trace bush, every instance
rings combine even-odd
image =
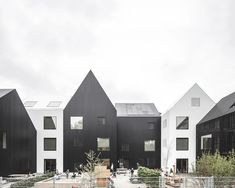
[[[208,176],[223,177],[227,176],[227,177],[235,175],[235,158],[233,153],[232,153],[228,156],[224,156],[220,155],[218,152],[213,155],[209,153],[201,155],[203,156],[197,160],[196,164],[196,168],[194,173],[198,176]]]
[[[160,171],[153,169],[148,169],[150,168],[140,166],[138,169],[138,176],[141,177],[159,177],[161,175]]]
[[[19,181],[11,185],[11,188],[24,188],[33,187],[35,183],[49,178],[54,176],[54,173],[48,173],[41,176],[35,177],[34,177],[27,179]]]
[[[152,169],[148,169],[150,168],[140,166],[138,169],[138,175],[142,181],[150,187],[152,188],[159,187],[159,177],[161,174],[159,170]]]

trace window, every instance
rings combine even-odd
[[[44,138],[44,151],[56,151],[56,138]]]
[[[189,118],[186,116],[177,116],[176,119],[176,129],[189,129]]]
[[[110,139],[108,138],[97,138],[97,150],[100,151],[110,151]]]
[[[37,101],[25,101],[24,104],[25,107],[34,107],[36,105]]]
[[[176,138],[176,150],[179,150],[177,151],[182,150],[188,150],[188,146],[189,140],[188,138]]]
[[[164,119],[163,122],[163,128],[166,128],[167,126],[167,119]]]
[[[204,150],[210,150],[212,147],[212,135],[210,134],[208,135],[201,136],[201,149]]]
[[[56,129],[57,121],[57,120],[56,116],[47,116],[45,117],[44,118],[44,129]]]
[[[215,129],[220,129],[220,120],[218,119],[216,120],[215,121]]]
[[[7,147],[6,133],[5,131],[0,131],[0,149],[6,149]]]
[[[129,144],[122,144],[121,149],[122,152],[129,152]]]
[[[156,125],[154,124],[156,123],[150,122],[148,124],[148,129],[150,130],[154,130]]]
[[[220,138],[218,134],[217,136],[213,136],[214,138],[214,143],[213,146],[214,144],[214,149],[215,151],[219,151],[220,149]]]
[[[82,147],[83,145],[82,141],[80,141],[82,140],[78,138],[80,137],[74,137],[73,142],[73,146],[76,147]]]
[[[76,117],[71,117],[70,120],[71,129],[73,129],[82,130],[83,128],[83,117],[81,116],[74,116]]]
[[[106,125],[106,118],[104,117],[99,117],[97,118],[98,122],[98,125]]]
[[[163,147],[167,147],[167,139],[163,139]]]
[[[148,141],[144,141],[144,151],[155,151],[155,140],[146,140]]]
[[[196,107],[200,107],[200,98],[191,98],[191,106]]]
[[[62,101],[50,101],[47,106],[48,107],[59,107],[61,105]]]

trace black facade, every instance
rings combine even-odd
[[[161,157],[161,120],[160,116],[158,117],[118,117],[118,157],[119,163],[121,163],[127,168],[136,168],[138,163],[143,166],[146,166],[150,168],[160,168],[161,162],[160,155]],[[151,140],[155,140],[155,151],[145,151],[145,142]]]
[[[32,123],[30,118],[27,113],[16,91],[17,90],[0,90],[0,176],[6,176],[10,174],[21,173],[32,173],[36,171],[36,131]]]
[[[92,72],[90,71],[84,80],[67,105],[64,110],[64,170],[74,170],[74,167],[82,163],[86,163],[85,160],[85,152],[87,152],[91,149],[97,153],[101,153],[100,158],[105,159],[105,161],[109,160],[109,164],[113,163],[115,168],[117,163],[117,125],[116,110]],[[104,143],[102,142],[100,149],[98,151],[98,140],[106,139]],[[107,139],[109,139],[109,143],[107,148]]]
[[[196,135],[197,141],[196,139],[197,156],[201,156],[203,152],[207,152],[214,153],[217,151],[223,155],[228,155],[231,151],[235,150],[235,97],[235,93],[232,93],[219,101],[215,106],[199,123],[196,128]]]

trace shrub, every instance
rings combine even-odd
[[[161,175],[160,171],[153,169],[148,169],[150,168],[140,166],[138,169],[138,176],[141,177],[159,177]]]
[[[138,169],[138,175],[142,181],[150,187],[152,188],[159,187],[159,177],[161,174],[159,170],[152,169],[148,169],[150,168],[140,166]]]
[[[24,188],[33,187],[35,183],[49,178],[54,176],[54,173],[48,173],[41,176],[35,177],[34,177],[27,179],[19,181],[11,185],[11,188]]]
[[[213,155],[209,153],[201,155],[203,156],[197,160],[196,165],[195,174],[198,176],[213,176],[217,177],[234,176],[235,174],[235,158],[233,153],[232,153],[228,156],[224,156],[220,155],[218,152]]]

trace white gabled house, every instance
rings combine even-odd
[[[195,163],[196,159],[196,126],[199,121],[208,113],[215,104],[213,100],[200,88],[198,84],[194,84],[189,90],[172,108],[162,115],[161,132],[161,166],[163,170],[167,170],[169,172],[171,168],[176,172],[182,172],[186,173],[188,172],[192,172],[192,168]]]
[[[36,159],[37,163],[36,165],[37,167],[36,172],[41,173],[48,171],[54,171],[58,170],[59,172],[63,172],[63,144],[64,146],[63,137],[63,110],[66,103],[61,101],[24,101],[24,105],[36,129],[37,133],[37,155]]]

